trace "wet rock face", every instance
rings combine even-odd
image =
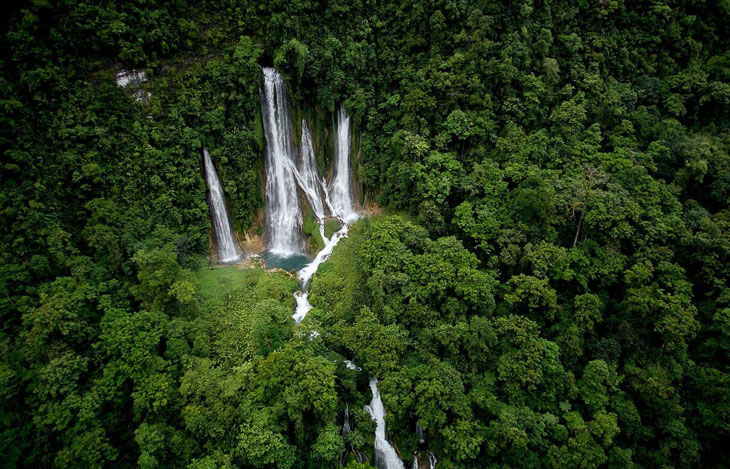
[[[131,70],[121,69],[116,75],[116,81],[117,85],[123,88],[132,87],[137,87],[149,80],[146,72],[139,70]]]
[[[149,104],[149,101],[152,95],[149,91],[141,90],[143,89],[137,89],[132,95],[135,100],[135,102],[139,102],[145,104]]]
[[[122,69],[116,73],[115,79],[118,86],[128,91],[135,102],[145,105],[149,104],[150,99],[152,96],[151,92],[139,87],[149,80],[149,78],[145,71],[130,69],[132,70]]]

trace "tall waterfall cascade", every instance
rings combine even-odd
[[[366,410],[376,422],[376,427],[374,444],[375,454],[375,464],[378,469],[405,469],[405,465],[398,456],[396,451],[386,438],[385,410],[377,385],[377,379],[374,377],[370,377],[370,388],[373,396],[370,404],[365,407]]]
[[[241,256],[236,242],[226,206],[223,188],[215,167],[211,159],[207,149],[203,149],[205,178],[209,189],[209,201],[213,230],[215,234],[218,253],[219,261],[223,263],[228,263],[238,260]]]
[[[351,130],[350,119],[342,105],[338,109],[336,117],[336,129],[332,177],[329,183],[319,174],[310,126],[303,119],[301,125],[301,143],[299,147],[294,140],[294,131],[285,84],[280,74],[274,68],[264,68],[264,86],[261,92],[261,101],[264,131],[266,140],[266,223],[269,251],[282,257],[300,254],[304,252],[304,239],[302,233],[303,219],[298,190],[302,192],[320,226],[320,233],[325,244],[330,244],[324,233],[326,211],[346,225],[355,221],[360,217],[354,209],[353,180],[351,164]]]
[[[326,191],[326,182],[324,178],[319,175],[317,168],[317,161],[313,146],[311,132],[307,124],[306,120],[302,120],[302,140],[300,156],[298,164],[298,169],[294,171],[299,185],[304,192],[319,225],[320,236],[325,243],[329,241],[325,235],[324,225],[325,219],[325,208],[323,202],[323,198],[329,207],[329,198]]]
[[[312,260],[299,271],[301,287],[295,294],[297,307],[293,317],[296,322],[300,322],[313,307],[308,300],[308,286],[319,265],[328,259],[339,240],[347,236],[349,224],[360,218],[354,208],[353,200],[350,135],[350,119],[341,105],[338,110],[336,121],[335,154],[332,172],[332,179],[329,184],[319,171],[310,127],[304,119],[301,123],[301,141],[299,146],[294,140],[293,125],[285,85],[281,75],[272,68],[264,68],[264,86],[261,91],[261,101],[264,131],[267,144],[266,153],[266,224],[269,252],[282,257],[300,255],[304,253],[303,218],[299,195],[300,190],[311,209],[318,224],[324,247]],[[341,222],[342,228],[327,239],[324,227],[327,212]]]
[[[325,216],[325,209],[323,203],[323,188],[325,183],[323,178],[318,174],[316,157],[312,141],[312,135],[306,120],[302,120],[302,142],[300,156],[298,163],[298,168],[295,172],[297,181],[304,192],[314,214],[318,221],[324,220]]]
[[[358,215],[353,208],[353,198],[352,177],[350,159],[351,138],[350,123],[350,118],[345,111],[344,106],[340,105],[337,115],[337,119],[335,145],[335,160],[334,164],[333,177],[329,187],[329,197],[333,212],[346,223],[350,223],[358,219]]]
[[[268,233],[269,250],[274,253],[283,257],[302,253],[304,249],[304,242],[302,234],[302,218],[297,191],[296,166],[297,147],[294,141],[294,134],[285,85],[280,74],[272,68],[264,68],[264,87],[261,92],[262,116],[264,132],[267,144],[265,157],[266,177],[266,199],[265,216]]]

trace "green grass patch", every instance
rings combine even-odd
[[[282,272],[267,272],[262,269],[241,269],[234,266],[228,267],[203,267],[197,270],[195,285],[200,299],[209,311],[225,305],[246,300],[252,303],[262,299],[271,298],[294,305],[294,301],[291,296],[297,288],[297,281]]]

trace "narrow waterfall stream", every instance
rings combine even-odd
[[[418,469],[420,468],[418,457],[419,453],[421,454],[425,454],[428,462],[429,469],[435,469],[436,467],[437,460],[434,454],[430,450],[426,453],[423,451],[414,451],[414,458],[412,466],[412,469]],[[423,449],[426,445],[426,442],[423,430],[420,423],[416,422],[416,434],[418,438],[419,448]]]
[[[343,105],[340,105],[337,115],[337,119],[335,145],[335,159],[332,180],[329,187],[329,196],[332,208],[336,215],[347,223],[357,220],[358,215],[353,209],[353,200],[352,177],[350,159],[351,136],[350,129],[350,119],[347,115]]]
[[[229,263],[238,260],[241,256],[236,242],[226,206],[223,188],[214,165],[206,148],[203,149],[205,177],[209,190],[209,204],[211,213],[212,225],[216,240],[219,261],[223,263]]]
[[[317,161],[313,146],[311,132],[307,124],[306,120],[302,120],[302,140],[300,156],[298,164],[298,170],[294,170],[298,183],[304,192],[312,210],[318,222],[320,235],[325,245],[329,241],[325,235],[324,225],[325,219],[325,212],[322,194],[325,194],[325,199],[329,204],[329,199],[326,192],[326,183],[324,178],[319,175],[317,168]]]
[[[432,452],[428,452],[427,456],[428,460],[428,468],[431,469],[436,469],[437,460],[435,456]],[[417,456],[417,453],[414,454],[414,459],[412,467],[412,469],[419,469],[420,467]]]
[[[334,234],[330,239],[325,241],[325,246],[316,256],[312,262],[308,264],[298,272],[301,283],[300,289],[294,294],[297,306],[293,318],[298,324],[313,307],[308,300],[308,292],[311,279],[321,263],[325,262],[330,256],[334,248],[342,238],[346,237],[350,225],[344,224],[342,228]]]
[[[376,422],[376,427],[374,444],[375,454],[375,462],[377,469],[405,469],[405,465],[398,456],[396,451],[386,438],[385,410],[377,386],[377,379],[374,377],[370,377],[370,388],[373,396],[371,402],[366,408],[368,412]]]
[[[324,221],[325,215],[321,191],[325,179],[318,174],[316,157],[313,146],[311,132],[307,124],[306,120],[302,120],[302,140],[300,156],[298,163],[298,168],[295,172],[297,181],[304,192],[314,214],[318,221]]]

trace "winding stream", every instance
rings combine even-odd
[[[299,270],[300,288],[294,293],[296,308],[292,318],[297,323],[301,322],[313,307],[308,301],[309,287],[312,279],[321,264],[329,259],[338,242],[347,236],[350,225],[361,216],[354,209],[353,177],[351,163],[351,135],[350,120],[341,104],[336,114],[335,147],[331,181],[327,182],[319,173],[310,129],[306,121],[302,121],[302,138],[299,155],[296,159],[297,146],[293,141],[293,127],[284,83],[280,75],[272,68],[264,68],[265,86],[261,92],[261,101],[267,147],[266,154],[266,226],[268,234],[269,251],[283,257],[294,256],[303,252],[304,238],[302,230],[303,212],[307,207],[300,207],[300,201],[307,201],[317,221],[324,246],[309,263]],[[405,469],[405,465],[394,448],[387,440],[384,419],[385,411],[377,386],[377,378],[370,377],[370,388],[374,397],[366,408],[377,424],[374,440],[375,462],[379,469]],[[341,228],[328,239],[324,227],[326,211],[341,223]],[[302,199],[298,197],[298,189],[303,195]],[[348,362],[348,367],[358,368]]]

